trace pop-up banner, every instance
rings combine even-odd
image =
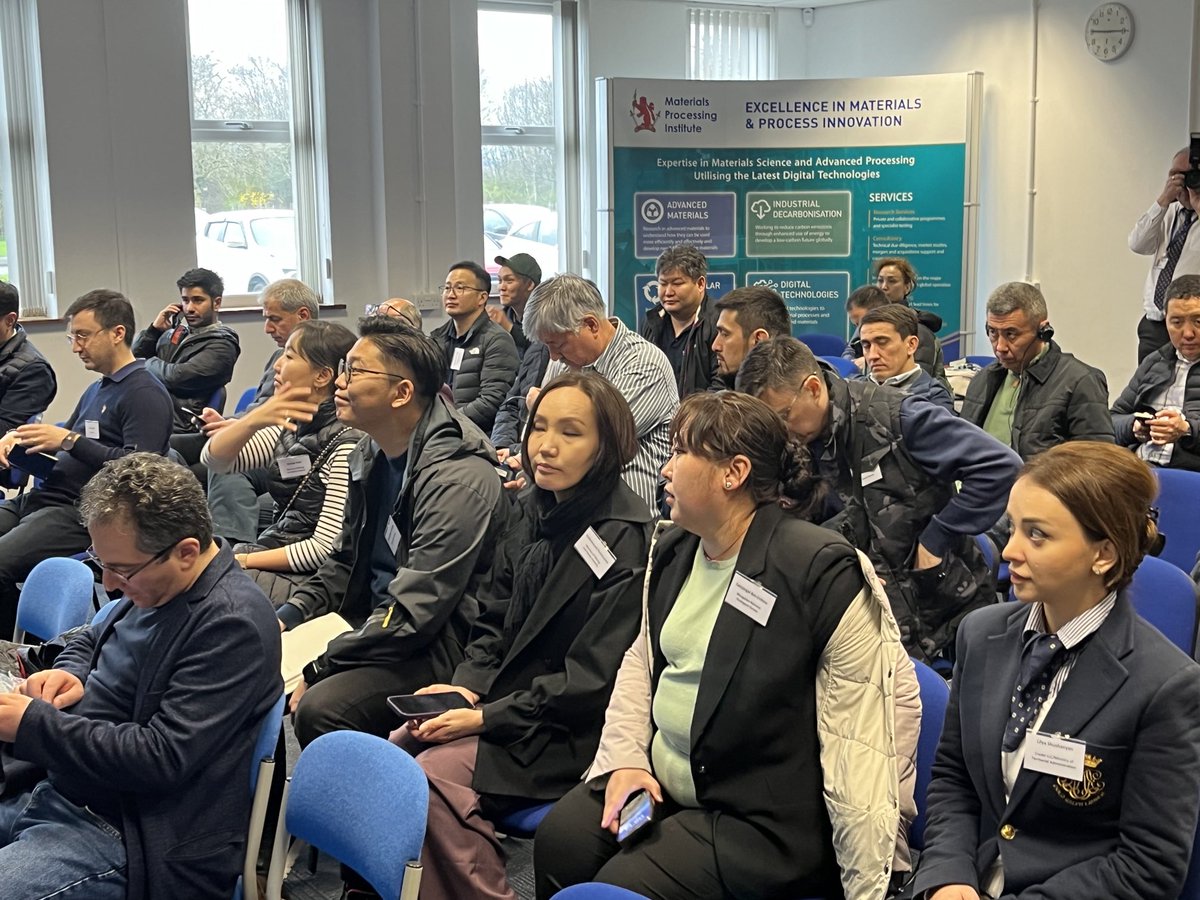
[[[977,132],[981,77],[979,73],[870,79],[748,82],[598,79],[608,158],[601,172],[600,274],[616,315],[633,327],[656,299],[655,260],[665,248],[689,242],[706,254],[717,292],[763,283],[777,290],[789,305],[794,333],[850,334],[844,306],[848,293],[871,280],[872,262],[884,257],[905,256],[919,273],[911,304],[941,315],[948,360],[964,324],[973,269]]]

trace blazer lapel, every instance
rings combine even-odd
[[[693,748],[697,745],[722,698],[753,634],[762,627],[743,613],[723,603],[714,625],[701,676],[691,729],[691,743]],[[743,542],[735,571],[756,580],[761,576],[765,568],[767,545],[783,513],[777,505],[767,505],[758,510]]]
[[[505,654],[506,661],[515,659],[521,650],[540,634],[546,625],[579,591],[593,573],[573,547],[566,550],[548,577],[545,585],[540,592],[539,601],[534,604],[529,616],[522,625],[512,645]],[[502,662],[500,669],[505,668]]]
[[[984,702],[972,713],[979,717],[981,761],[989,796],[998,815],[1006,805],[1006,792],[1001,765],[1003,735],[1009,719],[1010,701],[1020,666],[1024,626],[1029,609],[1025,604],[1013,603],[1016,608],[1007,620],[1005,629],[988,636],[983,667],[972,667],[971,675],[963,673],[964,684],[960,694],[960,707],[963,698],[978,697]]]
[[[1075,737],[1120,688],[1128,677],[1128,671],[1120,659],[1132,650],[1134,615],[1127,597],[1122,596],[1094,636],[1088,640],[1078,657],[1065,684],[1056,697],[1040,728],[1041,733]],[[1041,774],[1023,768],[1015,781],[1009,803],[1010,812],[1025,798]]]

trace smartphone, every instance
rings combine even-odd
[[[414,695],[394,695],[387,698],[388,705],[404,720],[422,720],[431,718],[453,709],[470,709],[471,705],[464,696],[456,691]]]
[[[503,463],[495,467],[502,483],[507,483],[516,479],[522,476],[522,469],[513,469]]]
[[[624,843],[631,838],[644,834],[643,828],[652,821],[654,810],[654,801],[648,792],[643,789],[635,793],[626,803],[620,812],[617,837],[618,842]]]

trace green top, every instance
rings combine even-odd
[[[1020,392],[1020,376],[1006,371],[1003,382],[993,399],[983,423],[983,429],[1006,446],[1012,447],[1012,430],[1015,411]],[[1050,347],[1048,341],[1025,368],[1042,357]]]
[[[656,728],[651,750],[654,775],[665,790],[676,802],[685,807],[698,807],[690,761],[691,727],[701,675],[714,625],[735,570],[737,557],[715,562],[706,560],[701,544],[697,549],[692,568],[662,628],[660,646],[667,664],[661,676],[653,698],[653,717]]]

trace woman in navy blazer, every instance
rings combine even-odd
[[[1007,603],[973,612],[960,626],[951,698],[929,789],[927,840],[912,892],[935,900],[977,900],[982,897],[1070,900],[1177,898],[1185,877],[1200,805],[1200,667],[1134,613],[1126,589],[1139,562],[1159,541],[1150,504],[1158,488],[1149,468],[1125,449],[1089,441],[1063,444],[1033,458],[1013,487],[1008,508],[1015,530],[1004,551],[1018,603]]]

